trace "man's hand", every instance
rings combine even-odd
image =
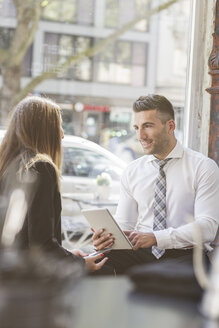
[[[103,234],[104,230],[105,229],[100,229],[95,232],[94,233],[92,238],[93,242],[93,246],[97,249],[95,250],[100,250],[111,247],[114,243],[114,239],[111,234]]]
[[[136,250],[140,248],[148,248],[152,246],[156,246],[157,244],[156,238],[155,237],[153,233],[147,233],[131,231],[124,231],[124,232],[129,239],[133,246],[133,250]]]

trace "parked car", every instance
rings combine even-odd
[[[63,140],[63,156],[62,179],[61,184],[62,188],[62,192],[67,193],[78,192],[82,193],[95,192],[97,176],[104,172],[109,174],[112,180],[112,184],[111,188],[113,193],[118,191],[118,184],[122,171],[127,164],[109,151],[91,141],[75,136],[65,136]]]
[[[90,200],[96,197],[98,187],[97,182],[97,177],[102,173],[106,173],[110,176],[111,180],[109,187],[111,196],[115,201],[118,200],[119,194],[119,189],[120,177],[124,168],[127,164],[114,154],[95,143],[79,137],[73,136],[65,136],[62,143],[63,145],[63,162],[61,184],[61,188],[62,194],[71,193],[85,200],[88,199]],[[72,202],[63,199],[63,215],[72,215]],[[74,211],[76,210],[74,206]]]

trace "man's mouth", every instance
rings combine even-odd
[[[144,141],[141,141],[142,147],[145,149],[149,148],[152,144],[152,141],[146,141],[148,142]]]

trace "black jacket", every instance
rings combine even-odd
[[[5,199],[7,199],[7,203],[14,188],[20,188],[24,190],[27,202],[27,212],[23,226],[16,239],[17,245],[23,249],[28,249],[35,246],[46,252],[51,252],[58,258],[68,257],[83,261],[85,261],[65,249],[61,245],[61,197],[58,187],[55,169],[49,162],[38,161],[31,169],[27,177],[20,182],[16,177],[17,165],[11,170],[7,170],[7,173],[0,183],[0,196],[4,195],[4,204],[1,203],[0,208],[1,221],[2,223],[7,209]]]

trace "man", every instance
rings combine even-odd
[[[194,231],[198,231],[202,237],[203,244],[207,245],[214,240],[218,228],[219,216],[219,169],[214,161],[197,152],[183,147],[176,139],[174,133],[175,127],[173,106],[165,97],[157,95],[150,95],[145,97],[141,97],[133,104],[134,116],[134,128],[146,155],[130,163],[125,170],[121,180],[121,189],[119,202],[116,214],[116,220],[125,232],[134,246],[133,251],[112,251],[107,255],[109,259],[108,264],[118,273],[123,273],[133,265],[153,262],[169,258],[182,258],[191,261],[192,253],[192,248],[196,243]],[[94,233],[93,244],[98,250],[113,246],[113,236],[106,236],[102,229]]]

